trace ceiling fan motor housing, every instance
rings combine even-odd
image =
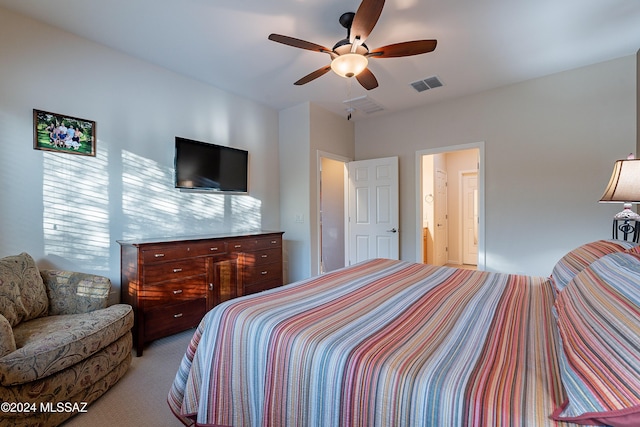
[[[355,14],[354,12],[345,12],[340,16],[339,21],[342,26],[347,29],[348,33],[350,31]]]
[[[339,55],[341,55],[350,52],[352,48],[352,45],[348,37],[337,42],[333,47],[333,51]],[[364,55],[370,52],[368,48],[364,43],[359,45],[354,53],[358,53]]]

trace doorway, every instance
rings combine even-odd
[[[318,242],[319,252],[318,273],[323,274],[345,266],[345,214],[346,210],[345,201],[345,185],[347,173],[347,166],[350,159],[328,153],[318,152],[318,207],[319,211],[318,220]]]
[[[417,223],[415,228],[418,232],[416,250],[416,262],[438,265],[451,265],[459,267],[485,269],[484,232],[484,142],[435,149],[418,151],[416,155]]]
[[[318,222],[317,231],[318,265],[317,274],[323,274],[366,259],[381,257],[395,259],[399,259],[399,212],[398,157],[393,157],[356,161],[329,153],[318,151]]]
[[[478,202],[477,170],[469,170],[467,171],[461,171],[459,183],[460,187],[460,217],[462,241],[462,265],[477,265],[478,249]]]

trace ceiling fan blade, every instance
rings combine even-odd
[[[370,33],[376,24],[381,14],[385,1],[383,0],[363,0],[354,16],[350,31],[350,43],[354,43],[357,37],[363,43]]]
[[[305,76],[294,83],[294,85],[303,85],[312,81],[321,76],[325,74],[329,71],[330,71],[332,66],[328,65],[326,66],[321,68]]]
[[[388,58],[409,56],[427,53],[435,50],[437,44],[437,40],[418,40],[388,45],[371,51],[367,56],[370,56],[380,58]]]
[[[376,78],[371,71],[366,67],[362,72],[357,75],[356,78],[361,85],[367,90],[371,90],[378,87],[378,82]]]
[[[287,36],[276,34],[270,34],[267,39],[290,46],[308,50],[321,52],[324,53],[332,53],[331,49],[325,47],[314,43],[299,39]]]

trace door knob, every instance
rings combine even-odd
[[[396,233],[397,231],[397,230],[395,227],[389,230],[387,230],[387,232]]]

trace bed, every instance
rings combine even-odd
[[[560,260],[549,278],[475,271],[383,259],[368,260],[346,268],[269,291],[228,301],[212,309],[198,326],[182,360],[168,396],[170,409],[185,425],[216,426],[560,426],[591,425],[640,426],[640,252],[635,244],[622,241],[602,240],[578,247]]]

